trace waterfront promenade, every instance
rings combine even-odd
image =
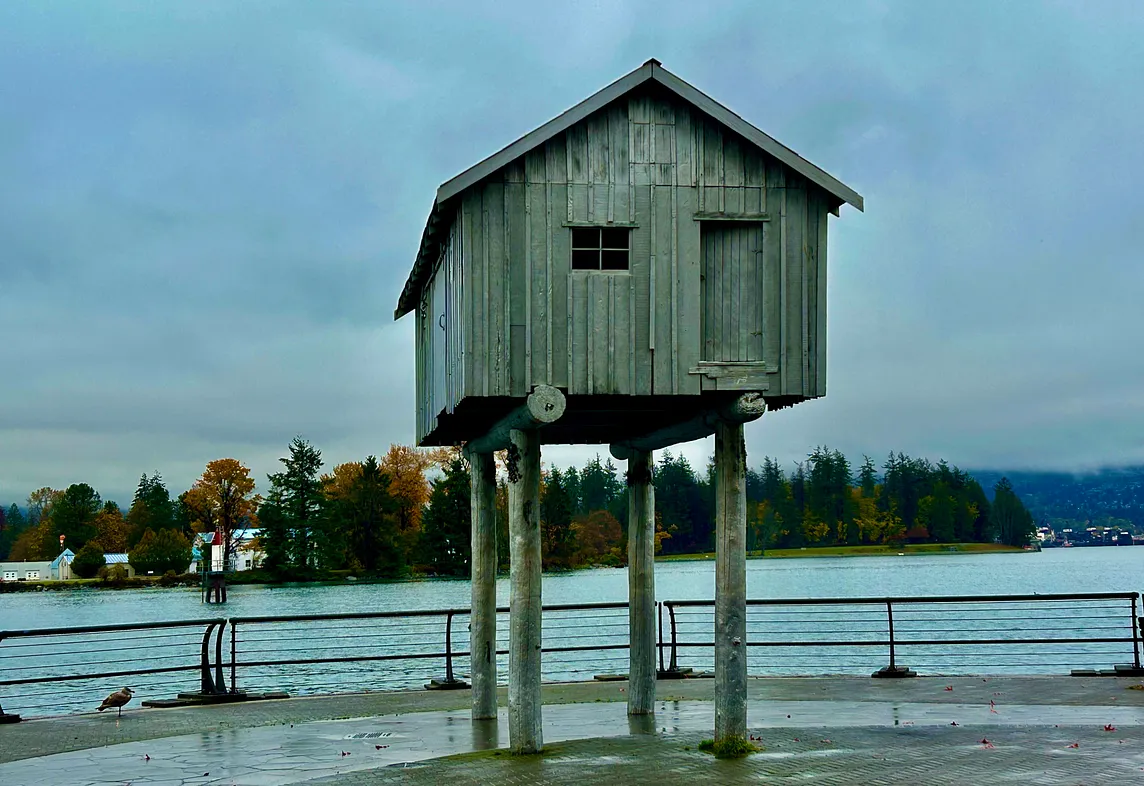
[[[624,681],[545,685],[545,754],[513,758],[506,753],[507,721],[474,723],[468,717],[469,692],[414,691],[330,696],[158,710],[129,707],[122,718],[96,713],[37,719],[0,728],[0,783],[24,786],[107,784],[178,786],[185,784],[243,784],[254,786],[308,782],[336,786],[381,783],[686,783],[787,782],[814,783],[1126,783],[1144,780],[1144,690],[1131,689],[1140,679],[1064,677],[971,677],[882,680],[841,678],[765,678],[749,680],[749,727],[765,750],[742,761],[718,761],[696,749],[713,727],[712,680],[659,681],[655,721],[628,721]]]

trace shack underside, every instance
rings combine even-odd
[[[613,444],[635,439],[650,433],[685,423],[736,400],[742,393],[735,391],[720,391],[694,396],[567,395],[565,412],[559,420],[538,430],[542,444]],[[457,445],[482,437],[499,421],[521,405],[521,399],[514,397],[465,397],[451,414],[440,412],[436,428],[418,443],[424,447]],[[766,397],[768,410],[772,411],[790,406],[806,399],[798,396]]]

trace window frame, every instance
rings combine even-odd
[[[633,224],[590,224],[567,224],[570,231],[570,270],[575,273],[592,273],[625,274],[631,272],[632,236]],[[592,268],[577,264],[578,251],[581,257],[587,252],[594,252],[596,265]],[[610,254],[614,263],[618,252],[624,253],[624,267],[605,266],[606,255]],[[583,234],[590,231],[594,232],[596,237],[595,245],[590,246],[583,244]],[[621,248],[615,240],[619,233],[623,233],[626,246]],[[580,235],[580,243],[576,238]]]

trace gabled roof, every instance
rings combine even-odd
[[[448,200],[583,120],[595,112],[645,83],[657,83],[697,109],[724,125],[837,198],[840,204],[846,203],[864,211],[863,198],[858,193],[683,80],[663,68],[659,61],[651,59],[638,68],[484,160],[442,184],[439,188],[425,228],[414,265],[401,294],[395,313],[395,320],[413,310],[421,287],[432,271],[438,248],[438,230],[442,221],[441,208]]]
[[[50,568],[58,568],[63,560],[66,559],[69,561],[75,557],[75,555],[69,548],[65,548],[50,564]]]

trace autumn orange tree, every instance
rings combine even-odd
[[[407,552],[416,545],[421,526],[422,513],[430,498],[431,488],[426,472],[435,467],[443,466],[453,458],[453,450],[446,448],[423,450],[404,445],[392,444],[380,464],[381,471],[389,478],[389,494],[395,499],[398,531],[403,546]]]
[[[125,553],[128,548],[127,544],[128,528],[122,511],[114,501],[107,501],[100,512],[96,515],[94,524],[96,531],[94,542],[98,545],[102,552],[113,553]]]
[[[224,458],[209,462],[203,474],[186,494],[184,503],[191,517],[192,528],[199,533],[218,528],[224,535],[224,564],[229,565],[234,546],[235,532],[256,525],[256,512],[261,499],[254,492],[255,484],[247,467],[234,458]]]

